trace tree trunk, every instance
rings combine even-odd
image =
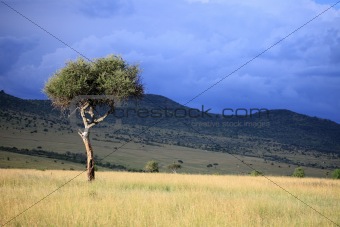
[[[102,116],[100,117],[96,117],[94,113],[95,108],[96,107],[89,104],[91,103],[87,102],[80,107],[80,112],[85,128],[84,132],[83,132],[79,129],[78,133],[81,137],[82,138],[85,145],[87,156],[87,169],[88,181],[91,181],[95,179],[95,177],[94,160],[92,147],[90,142],[89,133],[90,128],[102,121],[111,113],[115,110],[114,109],[113,107]]]
[[[86,132],[82,134],[82,138],[86,149],[87,157],[87,171],[88,181],[91,181],[95,179],[95,175],[94,162],[93,152],[89,137],[89,132]]]

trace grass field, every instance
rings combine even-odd
[[[272,183],[264,177],[169,174],[161,173],[155,174],[145,173],[110,172],[98,172],[96,180],[92,183],[88,183],[84,173],[51,195],[9,222],[14,217],[22,212],[78,174],[80,171],[51,171],[4,169],[0,169],[0,190],[1,196],[0,223],[9,226],[174,226],[335,226],[340,223],[340,181],[326,179],[308,178],[300,179],[284,177],[270,177],[270,179],[309,205],[312,209]],[[322,215],[313,210],[319,211]]]
[[[192,148],[165,142],[169,135],[178,134],[178,142],[191,133],[167,130],[160,128],[154,128],[150,131],[160,135],[164,140],[162,144],[151,140],[146,141],[135,134],[144,127],[140,126],[124,125],[121,134],[115,132],[115,125],[103,124],[108,127],[92,128],[91,135],[92,143],[96,160],[103,159],[102,163],[108,162],[112,164],[121,165],[131,169],[143,169],[147,161],[152,160],[159,162],[161,172],[170,172],[167,166],[179,160],[183,161],[181,173],[212,174],[228,174],[247,175],[254,169],[262,172],[267,175],[290,176],[296,167],[303,166],[308,177],[328,178],[330,172],[334,170],[340,163],[339,159],[334,156],[318,153],[318,157],[310,153],[303,154],[298,151],[291,151],[281,155],[280,150],[271,150],[264,152],[262,145],[258,144],[252,148],[253,156],[245,155],[241,147],[238,153],[231,155],[227,153],[209,151],[203,148]],[[85,153],[85,149],[82,141],[78,134],[76,129],[66,124],[52,123],[60,120],[54,118],[53,122],[45,120],[40,116],[22,115],[14,112],[10,120],[0,115],[0,146],[9,147],[16,147],[20,149],[40,149],[46,151],[51,151],[63,154],[67,152],[76,153]],[[4,157],[4,161],[0,164],[0,168],[26,168],[49,169],[79,169],[77,166],[73,167],[71,163],[67,167],[63,165],[58,165],[53,160],[42,160],[38,164],[35,158],[26,161],[23,157],[15,159],[20,161],[7,161],[8,153],[4,154],[0,151],[0,158]],[[265,158],[264,154],[275,155],[293,160],[293,164],[277,159]],[[222,139],[225,145],[229,146],[235,138],[229,138],[222,136],[213,139]],[[240,138],[239,142],[246,143],[250,138]],[[274,144],[269,143],[264,147],[272,149]],[[206,167],[216,163],[213,168]]]
[[[249,166],[268,175],[275,175],[288,176],[292,174],[297,165],[291,165],[274,161],[266,161],[262,158],[239,155],[230,155],[226,153],[208,151],[173,145],[155,143],[150,145],[134,142],[127,143],[120,141],[104,141],[92,140],[94,154],[101,158],[105,157],[103,162],[108,162],[123,165],[129,168],[142,169],[148,160],[154,160],[160,163],[160,172],[170,172],[167,168],[168,165],[179,160],[183,161],[181,172],[186,173],[213,174],[249,174],[252,170]],[[73,153],[84,153],[85,149],[80,137],[76,132],[69,134],[60,134],[51,132],[47,133],[41,133],[18,132],[14,129],[10,134],[0,130],[0,146],[35,149],[39,146],[44,150],[62,153],[69,151]],[[312,177],[319,177],[323,178],[328,177],[326,173],[333,170],[308,167],[304,167],[307,176]],[[25,164],[27,163],[23,158],[22,166],[19,162],[15,166],[13,162],[6,161],[0,167],[7,168],[10,163],[10,168],[39,168]],[[56,165],[50,166],[46,163],[47,169],[70,169],[60,165]],[[207,168],[207,164],[219,163],[214,168]],[[6,159],[6,154],[0,154],[2,156]],[[119,148],[117,151],[113,152],[115,148]],[[0,150],[0,153],[4,152]]]

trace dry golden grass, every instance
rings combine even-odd
[[[337,226],[263,177],[166,174],[158,174],[115,172],[98,172],[96,182],[88,183],[84,174],[80,176],[10,222],[6,226],[156,226],[302,226]],[[80,172],[72,171],[51,171],[0,169],[0,191],[1,195],[0,222],[2,225],[53,191]],[[275,182],[336,223],[340,224],[340,181],[314,178],[298,179],[283,177],[269,177]]]

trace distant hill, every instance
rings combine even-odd
[[[300,114],[287,110],[271,110],[246,116],[232,116],[225,117],[215,114],[207,115],[201,112],[193,111],[193,116],[189,116],[189,108],[163,96],[148,94],[141,100],[137,101],[132,100],[125,103],[117,109],[116,116],[112,115],[102,124],[97,127],[109,128],[119,119],[123,125],[115,134],[124,135],[129,138],[137,138],[138,141],[146,143],[154,142],[165,144],[196,148],[211,151],[224,152],[249,156],[261,157],[267,160],[277,160],[288,163],[300,164],[293,157],[297,154],[305,154],[309,156],[313,156],[316,160],[323,155],[328,155],[329,159],[340,157],[340,125],[332,121]],[[25,100],[12,96],[1,90],[0,95],[0,113],[4,114],[12,112],[29,114],[47,119],[62,119],[63,124],[68,124],[67,114],[63,115],[52,107],[49,100]],[[319,165],[311,161],[308,165]],[[177,117],[172,116],[176,113]]]
[[[8,94],[1,90],[0,93],[0,107],[2,111],[6,111],[10,110],[13,111],[24,112],[41,115],[59,114],[59,111],[55,110],[51,105],[51,102],[48,100],[24,100]]]

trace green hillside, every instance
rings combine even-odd
[[[100,164],[110,166],[123,166],[126,170],[141,170],[146,161],[153,159],[158,160],[162,165],[163,171],[167,171],[166,166],[181,158],[187,160],[182,171],[196,173],[230,173],[241,174],[248,173],[253,165],[260,169],[265,169],[267,173],[278,175],[289,175],[292,167],[301,165],[311,169],[312,175],[324,176],[331,170],[340,166],[340,125],[331,121],[303,115],[286,110],[271,110],[267,113],[257,114],[245,118],[235,117],[224,118],[220,115],[212,114],[208,116],[199,112],[195,112],[196,117],[182,116],[181,113],[188,112],[189,108],[181,105],[165,97],[157,95],[146,95],[143,100],[123,103],[117,110],[116,117],[112,115],[101,124],[94,128],[91,135],[97,159],[103,158]],[[69,118],[69,113],[62,113],[52,108],[48,100],[25,100],[9,95],[2,91],[0,95],[0,146],[6,149],[11,148],[35,150],[39,147],[48,152],[67,153],[84,153],[82,141],[77,134],[77,130],[82,126],[79,118]],[[207,167],[207,165],[217,163],[216,169]],[[248,163],[241,163],[246,159],[253,160]],[[177,109],[177,117],[173,116]]]

